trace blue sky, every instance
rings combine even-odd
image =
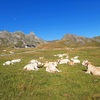
[[[30,32],[34,32],[38,37],[43,39],[46,40],[52,40],[61,39],[65,34],[69,33],[81,36],[88,37],[100,36],[100,0],[0,0],[0,30],[6,30],[10,32],[21,31],[25,33],[25,34],[29,34]]]

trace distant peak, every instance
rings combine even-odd
[[[30,32],[30,35],[35,35],[35,33],[34,32]]]
[[[72,36],[77,37],[77,35],[68,33],[69,34],[65,34],[65,36]],[[78,37],[79,37],[79,36],[78,35]]]
[[[62,39],[71,38],[87,38],[87,37],[75,35],[76,34],[71,34],[67,33],[69,34],[65,34]]]
[[[63,39],[69,38],[76,37],[76,35],[71,34],[67,33],[69,34],[65,34],[62,39]]]

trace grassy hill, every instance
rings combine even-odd
[[[85,73],[86,69],[87,68],[81,65],[82,64],[77,64],[73,66],[68,65],[68,64],[59,65],[56,67],[60,70],[62,70],[62,72],[58,73],[49,73],[45,71],[45,68],[41,68],[37,71],[27,71],[23,70],[23,67],[27,64],[28,64],[31,59],[36,59],[42,62],[49,61],[56,61],[60,58],[52,56],[55,54],[64,53],[68,53],[70,58],[78,55],[81,62],[86,59],[90,61],[93,65],[98,66],[100,66],[100,47],[82,47],[70,49],[54,49],[53,46],[57,48],[62,46],[63,48],[64,46],[64,42],[60,41],[58,42],[57,40],[56,44],[51,43],[48,45],[44,47],[50,49],[30,48],[26,48],[20,49],[22,48],[16,49],[10,48],[4,49],[7,50],[3,52],[4,48],[3,47],[0,51],[0,100],[99,100],[100,98],[100,77],[98,76],[89,75]],[[5,61],[14,59],[18,59],[16,58],[21,58],[22,61],[13,65],[5,66],[2,65]],[[14,54],[10,54],[9,56],[9,51],[14,51]],[[40,60],[39,59],[40,56],[44,56],[44,59]]]
[[[93,41],[88,43],[82,44],[79,42],[78,43],[70,41],[71,42],[67,42],[66,40],[59,40],[55,42],[50,42],[45,44],[41,44],[38,46],[36,47],[39,48],[44,49],[42,48],[47,49],[60,49],[73,48],[86,47],[100,47],[100,43],[97,42],[92,40]]]

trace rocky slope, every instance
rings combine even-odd
[[[50,43],[40,45],[39,47],[42,48],[59,48],[57,49],[61,48],[72,47],[84,47],[85,46],[86,47],[91,46],[96,47],[100,47],[100,36],[91,38],[84,37],[71,34],[65,34],[62,39],[54,41],[48,42]]]
[[[37,37],[33,32],[30,32],[30,34],[25,34],[22,32],[17,31],[19,32],[11,32],[13,33],[6,31],[0,31],[0,45],[6,45],[7,46],[12,45],[18,47],[35,47],[39,45],[39,44],[46,43],[46,41],[42,40],[42,39]]]
[[[49,41],[48,42],[43,40],[44,39],[39,38],[32,32],[29,33],[31,34],[25,34],[22,32],[16,31],[18,32],[11,32],[13,33],[6,31],[0,31],[0,45],[2,45],[9,46],[9,45],[17,47],[36,47],[40,45],[41,44],[43,45],[40,47],[47,48],[58,48],[69,47],[73,47],[88,46],[99,46],[100,48],[100,36],[95,37],[91,38],[84,37],[71,34],[65,34],[62,39],[59,40]]]

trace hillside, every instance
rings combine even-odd
[[[10,46],[19,47],[31,47],[46,48],[58,48],[56,49],[60,48],[73,47],[89,46],[99,46],[100,48],[100,36],[95,37],[91,38],[84,37],[71,34],[66,34],[61,38],[63,39],[58,40],[48,41],[48,42],[42,39],[37,37],[33,32],[30,32],[30,34],[24,34],[24,33],[19,31],[15,32],[1,31],[0,32],[0,45],[7,46],[12,45]]]
[[[100,42],[100,36],[96,36],[98,37],[94,37],[93,39],[98,42]]]
[[[35,47],[39,45],[39,44],[46,43],[46,41],[42,40],[42,39],[37,37],[33,32],[30,32],[30,34],[26,34],[26,35],[22,32],[17,31],[19,32],[15,32],[11,33],[13,32],[4,31],[0,31],[0,45],[10,46],[8,45],[19,47]]]
[[[0,56],[0,100],[100,100],[100,76],[96,76],[89,74],[85,73],[87,70],[86,66],[83,66],[81,63],[86,59],[91,62],[94,66],[100,66],[100,48],[77,48],[66,50],[52,50],[48,49],[48,50],[39,49],[27,48],[29,49],[21,48],[17,49],[12,49],[14,52],[14,54],[9,54],[9,49],[5,49],[7,51],[3,51],[4,49],[1,51],[1,55],[2,53],[3,55]],[[53,55],[57,55],[58,54],[68,54],[69,56],[68,60],[69,59],[73,58],[71,57],[79,56],[79,58],[78,58],[81,62],[80,64],[70,65],[68,63],[66,64],[58,64],[57,67],[58,70],[61,70],[61,72],[56,72],[50,73],[46,71],[46,67],[42,66],[36,71],[36,70],[29,71],[25,70],[23,70],[24,66],[29,65],[29,62],[34,59],[35,60],[39,61],[43,64],[45,64],[47,62],[57,62],[60,58]],[[10,65],[3,66],[3,63],[7,61],[10,61],[14,59],[19,59],[20,57],[21,61],[22,62],[12,64]],[[40,57],[44,57],[43,59],[39,59]],[[8,53],[8,54],[4,54],[6,53]]]
[[[75,35],[71,34],[66,34],[61,40],[65,42],[66,45],[71,46],[100,46],[100,41],[97,41],[96,37],[95,39],[93,38],[89,38]]]
[[[100,48],[100,37],[98,36],[99,37],[90,38],[79,36],[78,36],[71,34],[66,34],[66,36],[65,34],[61,40],[52,41],[46,44],[39,45],[39,48],[44,48],[48,49],[49,48],[56,48],[60,49],[61,48],[72,47],[76,47],[89,46],[99,46]]]

